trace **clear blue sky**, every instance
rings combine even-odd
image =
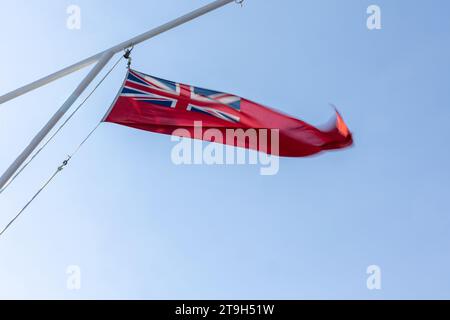
[[[450,111],[449,70],[450,2],[443,0],[426,1],[306,0],[263,1],[247,0],[243,9],[233,4],[135,48],[134,67],[144,72],[172,80],[232,92],[287,112],[316,125],[327,121],[331,115],[330,101],[338,106],[355,136],[354,148],[304,159],[282,159],[278,176],[261,177],[257,166],[173,166],[169,155],[174,144],[170,138],[105,123],[53,184],[44,192],[0,242],[0,298],[35,298],[260,299],[347,298],[371,299],[390,298],[450,298],[450,174],[449,129]],[[208,0],[128,1],[111,0],[39,1],[1,1],[0,93],[5,93],[209,2]],[[126,74],[123,62],[87,105],[30,168],[9,190],[0,196],[0,224],[5,225],[106,112]],[[87,72],[83,71],[0,107],[0,168],[3,172]],[[382,8],[383,30],[369,31],[366,27],[366,8],[375,2]],[[82,30],[73,32],[66,28],[66,7],[73,3],[82,8]],[[382,291],[369,291],[366,287],[366,267],[375,264],[382,268]],[[83,274],[81,291],[66,290],[66,266],[79,265]]]

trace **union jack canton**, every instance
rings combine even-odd
[[[122,90],[119,96],[130,98],[147,103],[153,106],[164,107],[201,113],[234,123],[240,123],[240,118],[239,113],[241,110],[241,97],[229,94],[174,82],[147,75],[134,70],[130,70]]]

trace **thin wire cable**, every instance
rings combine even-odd
[[[51,177],[38,191],[31,199],[19,212],[4,228],[0,233],[0,237],[4,236],[3,235],[12,225],[22,214],[28,207],[38,196],[50,183],[57,175],[61,170],[58,169]]]
[[[91,131],[85,138],[78,146],[74,151],[69,157],[69,160],[73,158],[80,150],[84,145],[91,137],[94,133],[99,127],[101,124],[101,122],[99,122]]]
[[[46,147],[58,134],[67,124],[73,117],[84,105],[94,93],[106,79],[117,66],[123,58],[122,55],[113,66],[104,76],[91,91],[87,96],[71,114],[67,118],[61,125],[50,137],[33,155],[16,173],[6,184],[1,190],[0,188],[0,194],[2,194],[21,174]]]
[[[47,187],[55,178],[59,173],[63,171],[65,167],[69,164],[70,160],[75,156],[99,127],[102,123],[100,121],[89,133],[68,157],[57,169],[51,176],[43,185],[33,196],[18,213],[3,229],[0,233],[1,238],[6,232],[34,201]],[[46,142],[21,169],[8,183],[0,192],[0,194],[5,190],[32,161],[45,147],[69,121],[75,114],[87,101],[103,82],[107,77],[116,67],[122,59],[122,56],[100,81],[90,93],[76,109],[71,114],[58,129]]]
[[[46,188],[54,179],[59,173],[63,171],[65,167],[69,164],[70,161],[80,150],[99,127],[101,123],[100,121],[90,132],[86,137],[77,147],[71,155],[69,155],[67,159],[63,161],[63,162],[57,169],[53,174],[25,205],[18,213],[3,229],[0,233],[0,237],[4,236],[3,235],[14,223],[25,211],[32,203]]]

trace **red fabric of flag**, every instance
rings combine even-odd
[[[162,134],[185,136],[191,138],[206,140],[255,150],[285,157],[300,157],[312,155],[327,150],[333,150],[345,148],[351,146],[353,142],[352,135],[340,114],[336,110],[336,120],[329,128],[320,129],[305,122],[238,96],[178,83],[158,78],[130,69],[123,85],[115,101],[103,121]],[[231,140],[225,138],[234,131],[245,132],[250,131],[258,133],[258,137],[267,131],[267,140],[265,144],[260,141],[255,143],[246,138],[243,142],[236,138]],[[216,130],[214,135],[199,135],[199,123],[203,132],[212,129]],[[217,133],[223,134],[224,142],[217,139]],[[275,149],[274,143],[278,144]],[[276,135],[270,133],[272,130]]]

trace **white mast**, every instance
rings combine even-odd
[[[22,87],[0,97],[0,104],[4,103],[70,74],[81,69],[96,63],[94,67],[78,86],[68,99],[34,138],[25,149],[0,178],[0,190],[4,187],[22,165],[75,102],[79,97],[106,65],[114,55],[126,49],[136,45],[167,31],[197,18],[236,0],[217,0],[205,6],[174,20],[131,39],[66,68],[23,87]]]

